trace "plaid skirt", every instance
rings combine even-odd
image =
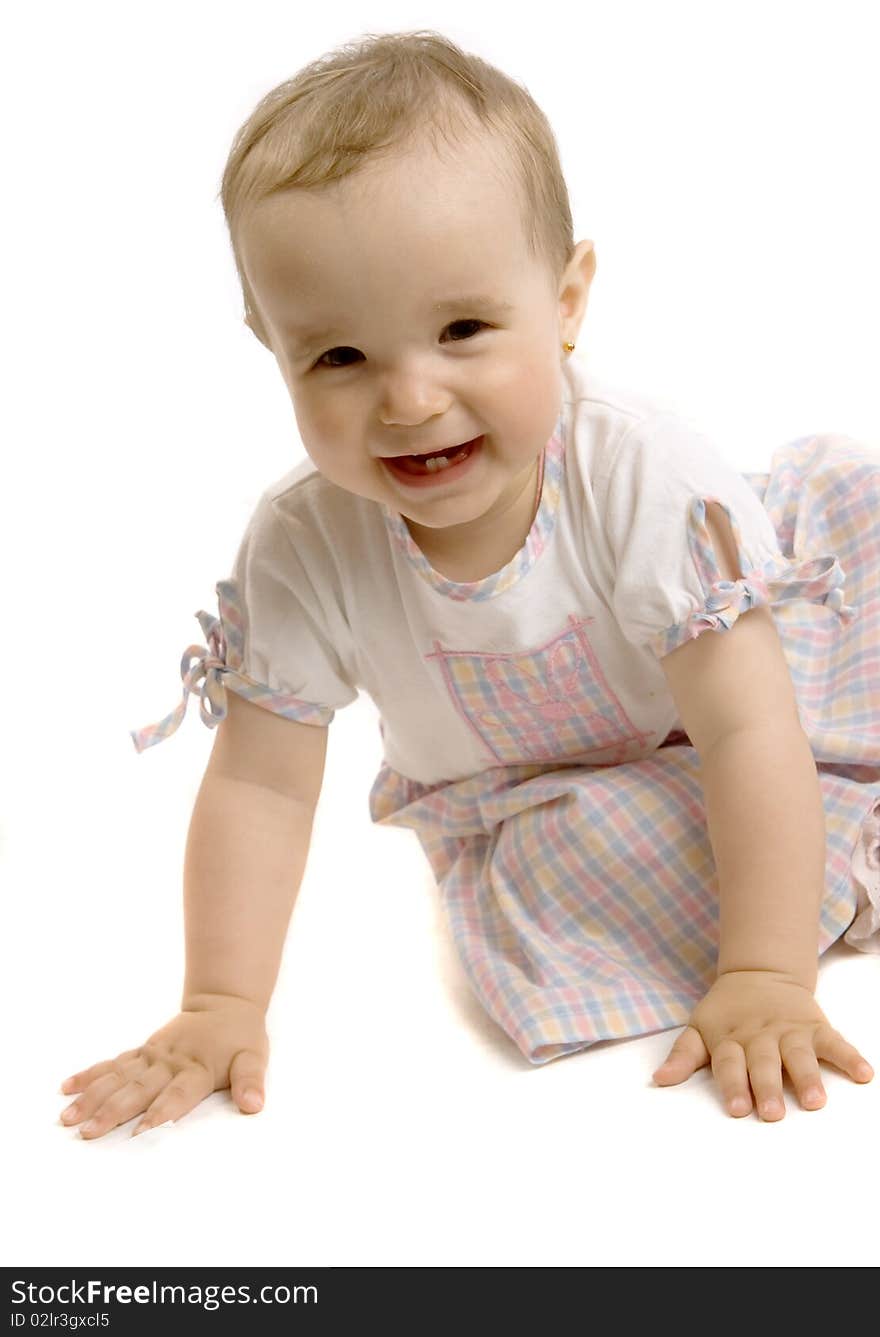
[[[426,787],[383,765],[369,794],[372,821],[415,830],[436,878],[455,946],[471,985],[485,1009],[532,1064],[541,1064],[605,1039],[629,1037],[683,1025],[715,977],[718,946],[718,882],[708,834],[697,753],[680,733],[645,758],[612,766],[525,764],[493,768],[462,780]],[[826,818],[826,877],[818,946],[820,954],[840,937],[861,950],[880,953],[880,449],[826,433],[793,441],[774,452],[769,473],[744,473],[773,522],[783,554],[795,560],[831,554],[838,558],[846,579],[846,600],[858,613],[846,623],[822,604],[790,598],[771,606],[796,691],[800,718],[816,761]]]

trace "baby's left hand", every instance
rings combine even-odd
[[[804,1109],[820,1109],[826,1100],[817,1060],[829,1061],[860,1084],[872,1080],[873,1070],[860,1053],[832,1028],[809,989],[781,972],[761,971],[733,971],[720,975],[691,1015],[688,1026],[676,1040],[665,1062],[652,1075],[660,1086],[679,1084],[710,1061],[727,1112],[739,1118],[752,1110],[752,1092],[761,1118],[772,1122],[784,1118],[782,1066],[787,1070]]]

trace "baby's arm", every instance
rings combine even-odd
[[[227,717],[218,725],[214,747],[196,799],[189,828],[184,867],[186,969],[180,1013],[142,1045],[73,1075],[63,1083],[63,1090],[78,1097],[61,1118],[69,1127],[87,1121],[80,1134],[93,1138],[144,1112],[135,1133],[183,1116],[214,1090],[231,1086],[232,1098],[243,1112],[256,1112],[262,1105],[268,1046],[264,1019],[278,973],[286,931],[307,860],[314,814],[321,790],[328,729],[288,720],[229,692]]]
[[[827,1060],[859,1082],[869,1081],[873,1071],[858,1051],[833,1029],[813,997],[817,974],[819,923],[826,868],[824,805],[812,749],[801,725],[791,675],[769,607],[760,606],[745,612],[727,632],[706,631],[661,660],[685,729],[699,755],[708,829],[719,881],[720,911],[718,977],[654,1077],[660,1085],[678,1084],[710,1060],[728,1112],[738,1116],[751,1112],[753,1094],[761,1117],[774,1121],[784,1116],[782,1069],[784,1065],[804,1108],[817,1108],[826,1101],[817,1060]],[[707,505],[707,525],[729,581],[739,579],[733,542],[726,519]]]

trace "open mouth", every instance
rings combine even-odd
[[[482,437],[478,437],[456,446],[444,448],[421,455],[406,455],[384,458],[383,463],[397,476],[407,480],[425,479],[438,481],[453,472],[457,472],[478,450],[482,442]]]

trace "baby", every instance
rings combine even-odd
[[[363,689],[377,704],[385,756],[369,798],[372,819],[416,830],[436,877],[453,939],[476,996],[529,1062],[543,1063],[600,1041],[684,1026],[654,1080],[671,1086],[710,1063],[725,1112],[783,1118],[783,1069],[804,1109],[825,1104],[820,1059],[863,1083],[874,1075],[867,1061],[828,1021],[814,998],[819,953],[838,937],[871,951],[880,946],[880,712],[869,673],[880,635],[880,459],[846,437],[807,437],[777,451],[769,474],[738,475],[684,418],[635,394],[599,384],[575,350],[596,265],[593,242],[575,240],[553,132],[525,88],[434,32],[372,36],[315,62],[262,99],[235,139],[220,191],[251,330],[278,362],[308,459],[264,492],[241,541],[231,577],[217,583],[219,617],[198,613],[207,644],[186,651],[183,702],[162,722],[133,734],[139,751],[173,732],[195,687],[215,740],[192,814],[185,859],[186,968],[180,1012],[139,1046],[67,1077],[61,1090],[76,1096],[61,1120],[92,1139],[139,1115],[134,1134],[182,1116],[223,1087],[244,1114],[262,1109],[268,1049],[265,1021],[320,796],[329,721]]]

